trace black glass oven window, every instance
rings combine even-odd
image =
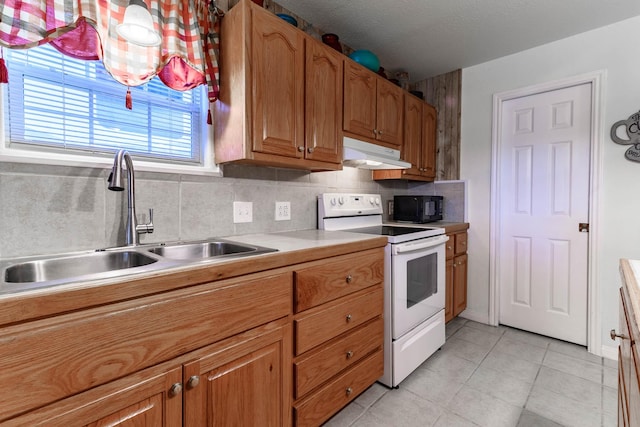
[[[437,292],[437,253],[433,253],[407,262],[407,308],[424,301]]]

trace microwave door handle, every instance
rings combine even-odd
[[[449,236],[443,235],[435,238],[423,239],[413,242],[395,245],[394,249],[394,253],[397,254],[403,253],[412,252],[433,247],[437,246],[444,243],[449,240]]]

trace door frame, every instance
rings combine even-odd
[[[591,125],[589,191],[589,218],[590,230],[588,238],[587,306],[587,350],[602,357],[602,346],[600,304],[600,288],[598,279],[599,250],[597,229],[600,212],[598,200],[602,181],[601,177],[602,161],[600,142],[604,140],[602,121],[604,106],[603,90],[606,77],[606,70],[600,70],[585,74],[493,94],[492,133],[491,192],[490,215],[490,247],[489,290],[489,324],[496,326],[499,324],[500,304],[500,286],[498,273],[500,269],[499,248],[501,235],[500,192],[499,162],[501,157],[502,137],[501,133],[502,123],[502,110],[504,102],[517,98],[589,83],[591,84]]]

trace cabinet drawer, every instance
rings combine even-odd
[[[294,311],[299,312],[382,282],[384,277],[384,249],[380,248],[355,255],[349,255],[336,258],[332,260],[327,260],[319,265],[295,271]]]
[[[450,259],[454,257],[455,253],[455,234],[448,234],[449,238],[449,239],[446,243],[445,249],[446,259]]]
[[[294,367],[295,377],[295,386],[296,398],[299,398],[344,369],[354,364],[373,351],[383,346],[383,320],[379,318],[357,329],[325,347],[306,358],[295,363]]]
[[[382,285],[375,285],[370,291],[353,296],[346,297],[342,299],[310,310],[301,317],[294,320],[295,330],[295,354],[299,355],[316,346],[356,327],[377,316],[381,315],[383,310],[383,290]]]
[[[311,426],[318,426],[355,398],[377,380],[383,373],[383,350],[378,350],[310,396],[294,406],[294,418],[296,427]]]
[[[455,255],[457,255],[462,254],[467,252],[467,233],[465,232],[463,233],[459,233],[455,234]]]

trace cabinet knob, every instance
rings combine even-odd
[[[193,376],[191,376],[187,382],[187,387],[188,389],[192,389],[199,385],[199,376],[195,375]]]
[[[610,334],[610,336],[611,340],[615,340],[617,338],[623,339],[627,339],[629,338],[621,334],[617,334],[615,330],[616,329],[611,329]]]
[[[299,146],[298,149],[299,152],[304,152],[304,148],[303,146]]]
[[[182,391],[182,384],[180,383],[174,383],[169,390],[169,396],[172,397],[179,395]]]
[[[314,149],[311,147],[310,147],[307,149],[308,153],[313,153]]]
[[[378,132],[379,135],[382,135],[383,133],[380,129]]]
[[[448,251],[449,250],[452,250],[452,246],[447,246]]]
[[[346,395],[349,396],[352,392],[353,391],[351,387],[348,387],[345,391]]]
[[[455,261],[453,264],[453,268],[456,268],[457,263],[456,265]]]
[[[353,279],[354,278],[350,275],[348,275],[345,280],[346,280],[346,283],[351,283]]]
[[[347,351],[346,354],[346,358],[349,359],[353,357],[353,351]]]
[[[373,129],[373,131],[374,137],[377,133],[377,130],[375,129]]]
[[[346,321],[349,322],[352,320],[352,315],[350,314],[349,313],[346,317]]]

